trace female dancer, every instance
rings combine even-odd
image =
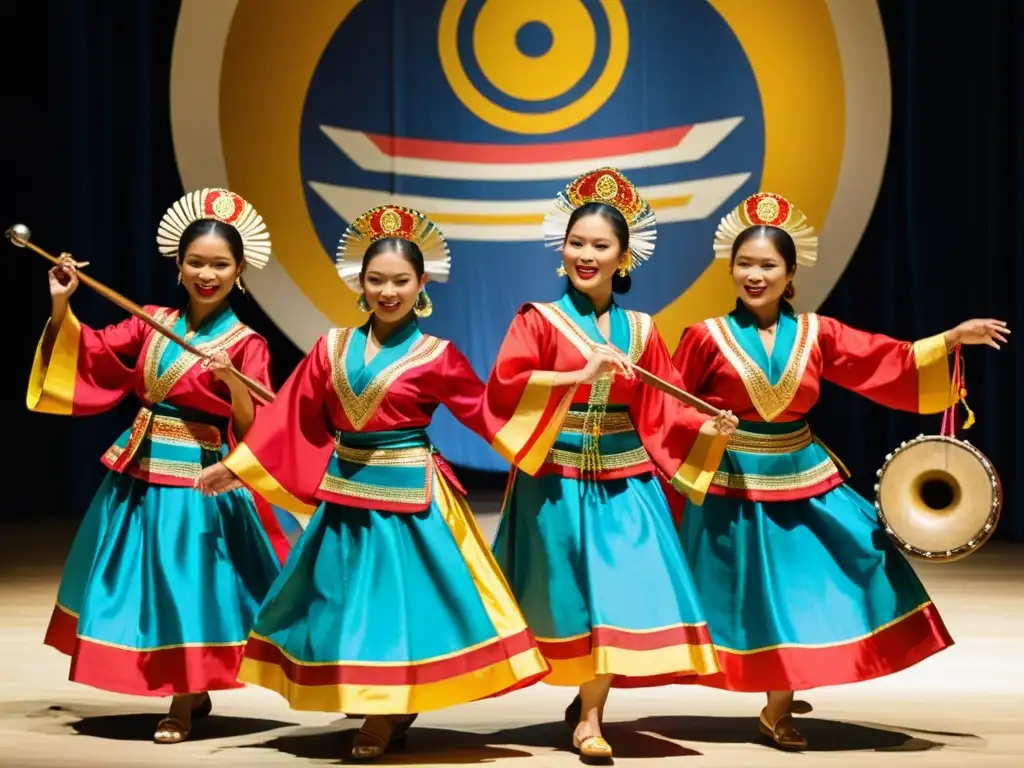
[[[263,222],[247,202],[227,190],[215,189],[187,194],[162,218],[157,238],[161,253],[177,258],[179,282],[189,295],[184,311],[147,306],[150,315],[216,359],[208,365],[134,317],[98,331],[81,324],[68,305],[79,284],[75,262],[67,255],[49,272],[52,312],[33,361],[27,404],[32,411],[84,417],[111,409],[133,390],[144,404],[131,427],[109,448],[102,460],[110,470],[87,511],[68,558],[44,642],[72,657],[70,680],[110,691],[136,695],[173,696],[168,717],[160,721],[154,736],[156,743],[178,743],[188,738],[193,719],[208,716],[212,706],[208,691],[241,687],[235,678],[244,643],[257,611],[287,555],[288,546],[270,508],[243,489],[210,501],[192,488],[202,468],[219,460],[252,426],[257,405],[233,369],[269,386],[269,356],[266,341],[238,320],[229,306],[228,297],[247,266],[262,268],[267,262],[271,246]]]
[[[844,468],[812,435],[804,418],[817,400],[821,380],[831,381],[890,408],[933,414],[952,404],[947,355],[959,344],[997,344],[1010,332],[1000,320],[970,320],[943,334],[911,343],[856,330],[828,317],[794,313],[790,304],[797,265],[813,266],[818,243],[803,214],[778,195],[762,193],[752,196],[721,221],[714,247],[719,258],[728,258],[739,299],[733,313],[687,328],[674,358],[687,390],[722,408],[731,408],[742,418],[701,508],[686,504],[679,533],[705,606],[723,672],[693,682],[734,691],[769,692],[759,721],[762,732],[783,747],[803,749],[807,742],[793,725],[793,691],[870,679],[900,671],[951,645],[952,639],[914,571],[883,533],[873,507],[845,484]]]
[[[575,747],[584,758],[611,758],[612,750],[601,734],[601,716],[614,675],[618,686],[662,685],[681,675],[715,673],[719,668],[692,580],[672,525],[665,497],[655,477],[656,468],[672,479],[672,485],[700,503],[737,420],[729,413],[711,420],[631,377],[634,363],[661,377],[674,377],[669,355],[649,315],[621,309],[611,295],[629,290],[631,272],[654,248],[654,214],[630,182],[614,169],[602,168],[576,178],[556,200],[558,212],[546,220],[548,242],[563,251],[559,274],[568,274],[565,296],[553,304],[526,304],[515,317],[487,386],[487,404],[494,448],[514,465],[494,552],[551,667],[549,684],[579,687],[580,699],[565,712]]]
[[[255,622],[239,679],[277,691],[295,709],[369,714],[353,743],[352,758],[367,760],[381,756],[392,743],[401,743],[416,714],[500,694],[539,680],[549,670],[470,513],[457,479],[430,443],[425,431],[438,404],[444,404],[467,427],[483,434],[482,398],[484,387],[462,354],[450,342],[421,333],[416,319],[432,312],[424,287],[428,278],[446,280],[450,266],[448,247],[440,231],[419,212],[388,205],[365,212],[348,227],[339,248],[338,273],[359,296],[359,307],[372,315],[363,327],[336,329],[321,337],[243,443],[221,464],[204,471],[199,487],[214,494],[237,478],[287,510],[314,515]]]

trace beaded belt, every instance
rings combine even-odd
[[[745,453],[766,454],[781,454],[792,453],[805,448],[813,443],[810,427],[806,423],[803,427],[793,432],[782,434],[767,434],[738,430],[730,437],[727,446],[728,450]]]

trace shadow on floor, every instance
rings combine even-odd
[[[407,765],[426,764],[468,765],[492,762],[499,759],[527,758],[548,752],[571,752],[571,736],[565,725],[560,722],[532,725],[486,733],[480,733],[428,727],[415,727],[409,732],[407,748],[387,753],[382,761]],[[289,732],[261,743],[227,748],[232,749],[271,749],[302,759],[346,762],[359,721],[341,721],[331,730],[305,729]],[[637,732],[620,724],[608,724],[605,734],[614,747],[616,758],[656,758],[694,756],[700,753],[655,736]]]
[[[975,739],[979,738],[969,734],[941,734],[867,723],[849,723],[809,717],[796,718],[796,726],[810,744],[805,752],[868,751],[887,752],[920,752],[936,750],[948,745],[943,742],[924,738],[922,734],[933,736]],[[662,716],[644,718],[628,723],[621,723],[622,727],[657,734],[665,738],[685,742],[730,744],[757,743],[775,746],[770,740],[759,732],[757,718],[690,716]]]
[[[157,724],[164,715],[160,713],[108,715],[86,717],[68,724],[70,728],[80,735],[119,741],[152,741]],[[215,713],[208,717],[194,722],[189,741],[205,741],[253,735],[295,725],[291,723],[266,719],[220,716]]]

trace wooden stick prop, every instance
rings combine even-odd
[[[83,272],[77,270],[77,275],[81,283],[91,288],[102,296],[138,318],[156,331],[177,344],[187,351],[204,360],[211,360],[213,356],[198,349],[161,324],[141,307]],[[30,241],[31,233],[28,227],[22,224],[16,224],[6,231],[7,238],[16,246],[29,248],[53,264],[60,265],[61,261]],[[232,372],[254,394],[267,404],[273,402],[274,395],[262,385],[232,367]]]

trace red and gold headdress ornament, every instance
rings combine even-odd
[[[365,252],[373,243],[386,238],[400,238],[416,244],[423,255],[425,272],[432,281],[446,282],[449,276],[451,260],[449,247],[441,231],[423,214],[415,210],[399,206],[387,205],[371,209],[353,220],[342,236],[336,254],[337,271],[347,286],[356,292],[360,292],[359,277]]]
[[[655,215],[649,203],[641,197],[635,186],[619,170],[609,167],[603,167],[588,172],[578,177],[556,196],[554,210],[544,218],[544,234],[546,245],[561,251],[563,245],[570,216],[578,208],[589,202],[604,203],[617,209],[624,217],[629,229],[629,247],[624,266],[627,271],[631,271],[651,257],[654,250],[657,233]]]
[[[269,262],[271,251],[270,235],[262,218],[251,205],[235,193],[225,189],[216,188],[194,191],[186,194],[167,210],[158,227],[157,242],[160,254],[170,257],[177,257],[180,239],[186,228],[195,221],[203,219],[213,219],[232,226],[238,231],[243,243],[243,255],[246,263],[254,268],[261,269]]]
[[[720,221],[714,242],[715,258],[730,259],[734,241],[744,230],[758,226],[776,227],[788,233],[796,245],[796,261],[799,266],[813,267],[817,260],[818,239],[804,214],[783,197],[772,193],[760,192],[749,197]]]

